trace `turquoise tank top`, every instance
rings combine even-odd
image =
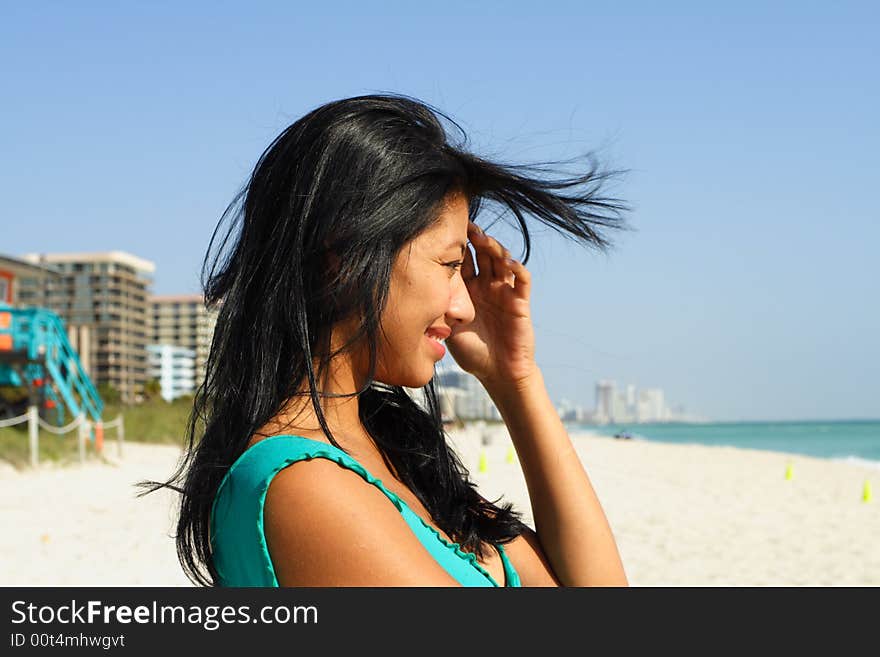
[[[245,451],[232,465],[220,484],[211,509],[210,532],[214,564],[219,576],[221,586],[279,587],[264,534],[263,512],[266,494],[272,479],[280,470],[297,461],[326,458],[357,473],[368,482],[381,490],[397,508],[421,543],[438,563],[459,583],[467,587],[490,587],[499,585],[477,561],[476,555],[461,550],[459,543],[450,543],[420,517],[398,496],[387,488],[361,465],[342,450],[330,444],[295,435],[279,435],[263,439]],[[502,545],[498,543],[497,548],[503,563],[506,587],[521,587],[521,582]]]

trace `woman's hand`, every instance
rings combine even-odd
[[[470,250],[465,255],[462,274],[475,309],[475,319],[471,324],[464,325],[445,341],[450,353],[461,368],[475,376],[488,388],[493,385],[521,385],[538,372],[535,362],[535,340],[529,307],[531,275],[521,263],[510,259],[510,252],[470,221],[468,229],[469,239],[475,250],[478,275]]]

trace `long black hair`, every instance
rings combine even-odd
[[[546,180],[544,165],[505,165],[489,161],[467,151],[467,136],[457,123],[435,108],[406,95],[380,94],[343,99],[319,106],[285,129],[262,154],[243,190],[232,201],[215,229],[201,269],[206,305],[219,309],[204,381],[197,391],[186,434],[187,447],[175,474],[167,483],[140,482],[145,494],[165,486],[181,492],[176,541],[178,556],[185,573],[195,584],[218,584],[209,536],[209,515],[220,481],[254,436],[293,396],[308,395],[328,440],[340,449],[323,415],[320,385],[332,359],[362,339],[369,347],[369,373],[364,387],[357,392],[360,420],[381,451],[384,462],[420,500],[438,526],[466,550],[484,557],[484,542],[505,543],[520,535],[526,527],[510,503],[498,505],[481,498],[455,451],[448,448],[433,379],[424,387],[421,405],[404,388],[375,381],[378,336],[395,257],[406,244],[432,225],[450,193],[464,193],[474,222],[485,202],[511,211],[521,230],[527,263],[531,247],[525,214],[588,246],[604,249],[610,245],[603,229],[624,227],[624,203],[601,194],[602,183],[617,172],[599,171],[590,155],[588,171],[565,179]],[[345,346],[331,352],[330,331],[341,321],[357,318],[358,328]],[[451,143],[440,117],[456,127],[463,140],[457,145]]]

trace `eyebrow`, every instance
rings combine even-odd
[[[454,240],[448,244],[443,250],[448,250],[457,246],[459,246],[461,250],[461,255],[464,256],[466,249],[466,243],[461,242],[457,240]]]

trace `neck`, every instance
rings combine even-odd
[[[319,403],[326,423],[338,444],[347,450],[362,455],[379,453],[378,449],[360,420],[359,409],[359,398],[354,393],[359,390],[362,383],[355,374],[351,359],[346,355],[339,354],[333,361],[318,386]],[[258,433],[261,437],[286,433],[327,441],[325,431],[321,426],[306,383],[282,405],[281,409]]]

